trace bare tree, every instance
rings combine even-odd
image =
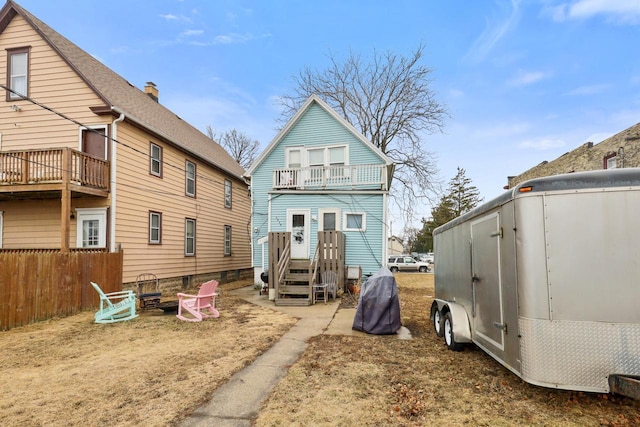
[[[208,125],[206,129],[207,131],[207,135],[213,140],[218,142],[244,169],[247,169],[255,159],[258,153],[259,147],[259,142],[256,140],[252,140],[243,133],[233,129],[222,134],[218,137],[212,127]]]
[[[306,68],[293,78],[296,85],[293,95],[284,95],[280,101],[284,108],[281,121],[287,121],[311,94],[317,94],[384,153],[396,164],[392,197],[407,219],[413,218],[413,210],[418,200],[436,202],[439,191],[438,173],[434,155],[425,148],[425,136],[442,130],[448,113],[445,106],[438,101],[431,87],[431,69],[420,64],[425,46],[421,45],[408,57],[389,52],[378,54],[375,50],[370,62],[364,62],[360,56],[351,52],[345,62],[341,62],[332,54],[328,54],[331,64],[327,69],[319,71]]]

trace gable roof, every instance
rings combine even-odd
[[[8,0],[0,12],[0,32],[3,32],[11,20],[18,14],[31,25],[34,29],[86,83],[104,103],[104,106],[91,107],[95,113],[124,113],[128,120],[161,138],[225,172],[241,179],[244,170],[229,154],[224,148],[175,114],[154,100],[89,54],[58,33],[12,0]]]
[[[316,104],[323,109],[357,138],[381,159],[388,166],[393,165],[393,161],[374,145],[349,123],[335,112],[330,106],[315,94],[312,94],[279,132],[267,147],[253,163],[243,176],[250,177],[260,164],[266,159],[269,154],[309,109],[312,105]]]

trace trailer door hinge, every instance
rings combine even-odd
[[[498,237],[503,238],[503,229],[501,226],[500,229],[497,231],[491,234],[490,237]]]
[[[504,323],[493,322],[494,327],[495,327],[503,331],[504,331],[505,334],[507,334],[507,325],[508,324]]]

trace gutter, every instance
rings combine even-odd
[[[114,107],[111,109],[121,115],[112,122],[111,149],[111,155],[110,184],[111,192],[110,215],[110,247],[109,252],[115,252],[116,244],[116,231],[117,183],[116,179],[117,163],[117,137],[118,123],[122,122],[125,118],[124,112],[119,111]]]

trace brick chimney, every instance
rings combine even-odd
[[[150,82],[146,82],[146,84],[144,88],[144,92],[152,99],[156,102],[158,102],[158,98],[159,92],[154,82],[148,81]]]

